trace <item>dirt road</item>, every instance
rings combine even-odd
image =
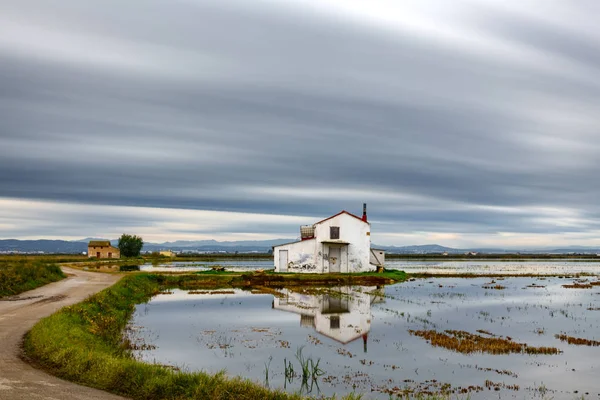
[[[19,358],[20,352],[20,345],[23,336],[38,320],[51,314],[63,306],[74,304],[99,291],[115,283],[120,277],[115,275],[82,271],[63,267],[63,271],[70,276],[59,282],[52,283],[37,289],[23,293],[9,300],[0,299],[0,399],[12,400],[31,399],[65,400],[69,399],[84,400],[114,400],[123,398],[98,390],[78,385],[52,376],[27,364]]]

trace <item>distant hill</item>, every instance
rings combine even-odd
[[[179,241],[160,243],[145,243],[142,251],[149,252],[163,250],[170,250],[180,252],[234,252],[247,253],[256,252],[265,253],[271,250],[272,246],[294,241],[298,239],[285,239],[230,241],[202,240],[198,241]],[[440,253],[459,254],[471,251],[489,254],[515,253],[530,254],[540,253],[561,254],[577,253],[584,254],[600,254],[600,248],[580,246],[572,246],[556,248],[545,248],[520,250],[516,249],[475,248],[465,249],[457,249],[434,244],[406,246],[386,246],[374,244],[371,247],[385,250],[386,252],[398,254],[425,254]],[[0,240],[0,253],[18,252],[23,253],[52,253],[75,254],[87,252],[87,243],[91,240],[107,240],[102,238],[86,238],[74,241],[56,240],[20,240],[12,239]],[[117,246],[119,239],[111,239],[112,246]]]
[[[272,246],[295,241],[297,239],[291,239],[256,240],[234,241],[201,240],[199,241],[180,241],[168,242],[157,244],[153,243],[152,245],[174,248],[188,248],[211,247],[218,247],[222,248],[235,247],[257,247],[270,249]]]
[[[62,240],[22,240],[9,239],[5,240],[0,240],[0,253],[16,252],[23,253],[36,253],[40,252],[47,253],[78,254],[87,251],[87,243],[66,241]]]
[[[446,252],[451,253],[458,253],[465,252],[468,250],[463,250],[446,247],[435,244],[424,245],[404,246],[399,247],[393,246],[384,246],[373,244],[372,243],[372,247],[385,250],[385,251],[390,253],[405,254],[417,254],[440,253]]]
[[[190,241],[182,241],[159,243],[145,243],[142,251],[148,252],[166,250],[185,252],[240,252],[244,253],[257,252],[267,253],[275,245],[294,241],[297,239],[272,239],[274,240],[250,241],[227,241],[221,242],[214,240]],[[53,240],[18,240],[14,239],[0,240],[0,253],[52,253],[75,254],[87,251],[87,245],[90,240],[107,240],[104,238],[86,238],[75,241]],[[111,239],[111,244],[116,247],[119,239]]]

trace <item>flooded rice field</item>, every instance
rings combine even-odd
[[[485,278],[442,278],[418,280],[382,287],[343,287],[241,291],[236,289],[187,292],[175,289],[156,296],[149,303],[138,305],[127,334],[134,341],[136,356],[145,361],[169,365],[188,370],[202,370],[213,373],[223,370],[229,375],[240,375],[267,386],[318,396],[356,392],[365,394],[365,398],[389,399],[401,395],[423,393],[445,393],[477,399],[499,398],[504,399],[544,398],[549,399],[600,398],[600,283],[596,278],[525,277]]]
[[[240,272],[249,271],[253,271],[261,269],[273,269],[274,267],[273,260],[254,260],[232,259],[225,259],[227,260],[211,261],[175,261],[156,263],[157,264],[147,263],[140,266],[140,271],[155,272],[177,272],[198,271],[209,270],[214,267],[224,267],[229,271]]]
[[[488,274],[523,275],[535,274],[544,275],[569,275],[581,273],[600,274],[600,261],[576,260],[539,260],[517,261],[491,261],[487,260],[467,261],[418,261],[388,260],[385,268],[403,270],[409,273],[458,274],[464,273],[477,274]],[[254,260],[228,259],[224,260],[205,262],[201,261],[177,262],[168,262],[157,264],[150,263],[140,266],[141,271],[172,272],[200,271],[210,269],[216,266],[222,266],[231,271],[252,271],[261,269],[268,270],[274,268],[272,259]]]
[[[403,270],[409,273],[454,274],[462,274],[466,273],[477,274],[530,275],[528,274],[543,275],[569,275],[581,273],[592,274],[600,274],[600,261],[574,260],[543,260],[509,261],[480,260],[474,261],[409,261],[395,260],[390,262],[386,262],[386,268]]]

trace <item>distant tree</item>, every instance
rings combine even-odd
[[[143,246],[143,239],[135,235],[122,234],[122,235],[119,239],[118,246],[120,250],[121,255],[125,257],[136,257],[140,255],[141,250]]]

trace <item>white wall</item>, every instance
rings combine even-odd
[[[279,263],[279,251],[288,250],[288,264],[286,272],[313,273],[330,273],[329,256],[330,247],[340,247],[341,273],[353,272],[365,272],[375,269],[370,263],[370,224],[345,213],[342,214],[315,225],[315,239],[311,239],[277,246],[273,250],[275,272],[283,272]],[[330,240],[330,226],[336,226],[340,228],[340,241],[350,243],[349,245],[322,243],[320,242]]]
[[[329,272],[329,263],[328,258],[330,245],[319,243],[324,240],[329,240],[330,236],[330,226],[338,226],[340,229],[340,240],[351,243],[347,246],[347,257],[346,259],[344,248],[341,249],[342,264],[342,268],[341,272],[365,272],[373,269],[370,264],[370,224],[364,222],[350,215],[344,213],[316,225],[315,230],[315,234],[317,241],[317,258],[316,263],[323,265],[323,272]]]
[[[384,266],[385,264],[385,252],[384,250],[376,249],[371,249],[370,256],[370,263],[377,266]]]
[[[274,247],[273,255],[274,257],[275,272],[283,272],[279,263],[279,251],[286,250],[288,251],[288,260],[287,271],[284,267],[284,272],[291,272],[318,273],[322,272],[322,264],[318,265],[315,261],[316,257],[316,240],[314,239],[307,240],[281,245]]]

